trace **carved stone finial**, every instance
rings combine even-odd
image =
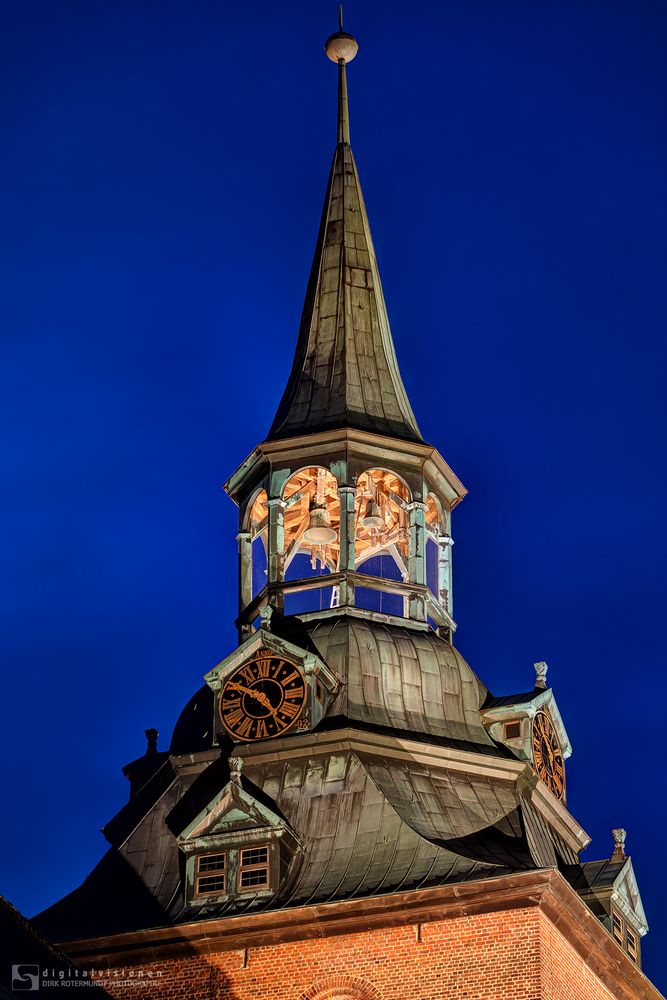
[[[145,734],[147,742],[146,755],[152,755],[157,753],[157,742],[159,734],[158,730],[154,728],[149,728],[145,730]]]
[[[261,627],[267,631],[271,631],[271,620],[274,612],[274,608],[268,604],[262,607],[261,607],[259,612],[261,621]]]
[[[243,759],[237,756],[233,756],[229,758],[230,776],[231,780],[238,784],[240,780],[241,773],[243,765]]]
[[[547,662],[542,661],[534,663],[535,675],[536,673],[535,687],[541,689],[546,689],[547,685],[546,678],[548,667]]]
[[[622,828],[617,828],[612,830],[612,835],[614,839],[614,850],[611,859],[617,861],[624,860],[626,857],[625,848],[626,834],[626,830]]]

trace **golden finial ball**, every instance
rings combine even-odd
[[[347,33],[340,31],[328,37],[324,47],[328,58],[337,64],[341,59],[346,63],[352,62],[358,51],[358,44],[354,37]]]

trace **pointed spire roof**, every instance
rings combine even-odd
[[[352,36],[344,33],[342,29],[328,39],[325,49],[330,59],[338,64],[338,141],[328,182],[319,232],[306,295],[294,360],[288,382],[267,439],[271,440],[324,430],[348,427],[415,441],[422,441],[399,371],[357,168],[350,146],[346,65],[356,54],[358,45]]]

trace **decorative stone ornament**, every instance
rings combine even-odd
[[[625,847],[626,835],[626,830],[622,828],[617,828],[612,830],[612,835],[614,839],[614,850],[612,856],[612,860],[622,860],[626,858]]]
[[[547,663],[543,661],[534,663],[534,667],[536,676],[535,687],[541,689],[547,689],[547,684],[546,677],[548,669]]]

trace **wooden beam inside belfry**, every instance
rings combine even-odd
[[[304,532],[308,526],[309,520],[309,515],[305,514],[296,530],[296,534],[290,543],[285,553],[284,568],[284,572],[286,573],[291,563],[300,550],[302,537]]]

